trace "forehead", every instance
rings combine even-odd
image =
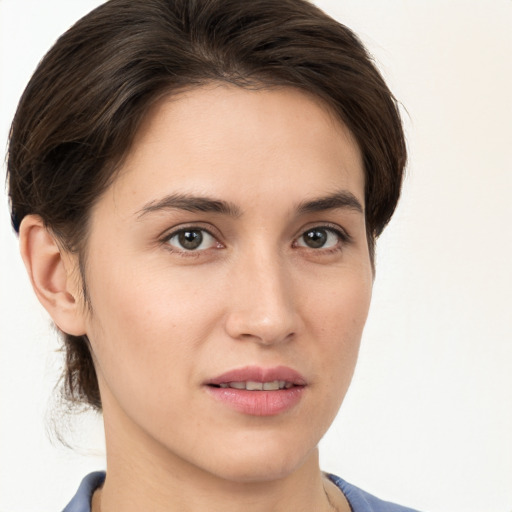
[[[362,160],[359,148],[350,132],[321,100],[292,88],[279,88],[250,90],[228,85],[211,84],[207,86],[184,91],[175,96],[163,98],[151,108],[138,131],[130,151],[112,188],[116,193],[118,202],[129,197],[132,202],[144,202],[161,192],[205,193],[233,201],[253,201],[264,196],[296,197],[299,202],[310,192],[312,196],[329,193],[333,189],[347,188],[364,204],[364,177]]]

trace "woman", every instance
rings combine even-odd
[[[88,475],[66,511],[159,510],[376,511],[408,509],[380,501],[335,476],[321,473],[316,446],[333,420],[349,386],[370,301],[373,278],[375,242],[392,215],[398,199],[406,156],[402,129],[395,101],[358,39],[348,30],[303,0],[263,1],[111,0],[88,15],[62,36],[38,67],[21,100],[10,136],[8,171],[13,225],[20,235],[21,253],[36,294],[63,335],[66,349],[65,384],[69,399],[89,404],[104,414],[108,472]]]

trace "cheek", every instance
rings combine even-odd
[[[371,300],[372,290],[372,276],[369,266],[362,265],[351,271],[342,272],[328,276],[315,276],[309,284],[310,293],[302,293],[308,302],[304,309],[311,311],[311,320],[319,331],[329,340],[340,338],[350,340],[360,337],[366,321]]]
[[[102,268],[98,266],[90,272],[91,278],[88,282],[94,314],[103,327],[116,332],[135,333],[141,331],[148,334],[169,331],[174,331],[182,325],[194,325],[193,318],[197,318],[198,313],[205,310],[201,306],[202,297],[197,282],[192,282],[185,276],[180,276],[178,272],[173,272],[171,268],[141,263],[135,257],[133,261],[127,258],[127,261],[118,261],[116,265]]]
[[[163,392],[179,379],[187,378],[191,365],[187,362],[192,359],[195,350],[210,328],[214,313],[204,308],[204,300],[198,296],[197,288],[175,276],[168,276],[160,270],[143,265],[135,271],[129,270],[138,266],[131,263],[118,262],[115,268],[109,268],[108,272],[100,268],[91,269],[88,284],[93,311],[88,324],[88,332],[98,371],[108,382],[108,386],[125,395],[135,394],[136,388],[157,384]]]
[[[318,295],[312,295],[309,299],[307,309],[310,313],[309,317],[312,337],[319,346],[316,354],[322,361],[322,366],[324,373],[325,385],[330,387],[330,396],[339,394],[342,399],[350,383],[356,363],[362,334],[367,317],[371,300],[372,284],[371,273],[362,272],[349,275],[344,275],[343,278],[327,281],[324,287],[318,291]]]

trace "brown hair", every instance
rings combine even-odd
[[[365,167],[365,211],[370,253],[373,259],[374,243],[393,214],[398,200],[406,158],[405,142],[396,101],[358,38],[348,29],[305,0],[110,0],[85,16],[61,37],[40,63],[22,96],[11,129],[8,159],[8,177],[12,222],[16,231],[25,214],[38,214],[67,250],[78,253],[83,274],[89,211],[113,178],[151,104],[164,95],[214,81],[224,81],[243,87],[292,86],[321,98],[350,130],[359,144]],[[101,400],[87,338],[64,334],[66,361],[64,383],[68,398],[101,409]]]

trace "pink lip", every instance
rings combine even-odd
[[[270,368],[262,368],[254,365],[229,371],[205,382],[205,389],[212,397],[239,412],[250,415],[259,416],[268,416],[280,414],[297,405],[307,384],[305,378],[296,371],[290,368],[282,366]],[[281,389],[273,391],[254,391],[215,387],[223,383],[252,381],[259,382],[269,382],[278,380],[291,382],[294,386],[288,389]]]
[[[254,366],[248,366],[241,368],[232,370],[207,381],[205,384],[218,385],[223,383],[251,381],[262,382],[269,382],[277,380],[284,380],[298,386],[302,386],[306,385],[306,380],[300,373],[288,367],[280,366],[269,368],[265,368]]]

